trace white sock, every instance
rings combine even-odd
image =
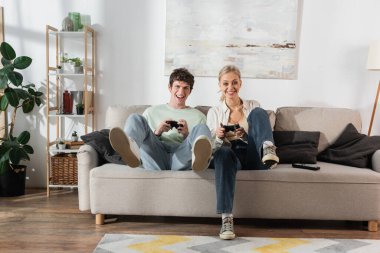
[[[222,220],[227,217],[229,217],[233,218],[233,214],[231,213],[222,213]]]

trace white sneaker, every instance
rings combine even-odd
[[[233,217],[225,217],[222,221],[222,225],[219,236],[221,237],[219,238],[226,240],[230,240],[235,239],[236,236],[234,232],[233,223]]]
[[[269,145],[264,142],[263,147],[263,153],[262,162],[266,165],[267,165],[269,169],[271,169],[275,167],[279,161],[279,157],[276,154],[276,146],[272,145]]]
[[[192,154],[192,169],[195,171],[202,171],[208,168],[212,152],[212,146],[210,141],[208,137],[204,135],[200,135],[202,136],[197,137],[193,145]]]
[[[119,154],[124,162],[129,166],[133,168],[138,167],[140,164],[140,156],[139,149],[137,145],[133,140],[128,138],[128,137],[121,128],[116,127],[111,129],[109,135],[109,137],[111,145],[115,151]]]

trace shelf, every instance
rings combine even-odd
[[[49,184],[48,188],[49,187],[54,188],[54,187],[59,188],[78,188],[78,185],[59,185]]]
[[[71,114],[50,114],[47,116],[51,117],[55,117],[70,118],[83,118],[85,117],[84,113],[83,115]],[[89,116],[93,114],[89,113],[88,116]]]
[[[72,73],[49,73],[49,76],[54,76],[69,77],[85,77],[85,74],[83,73],[78,74]],[[91,74],[89,74],[88,77],[91,78],[92,78]]]
[[[49,35],[57,35],[61,36],[74,38],[77,37],[84,37],[85,35],[85,31],[76,31],[78,32],[72,31],[49,31]],[[89,35],[90,36],[91,36],[90,32]]]
[[[53,146],[49,148],[49,151],[55,154],[56,153],[77,153],[79,149],[57,149],[57,148]]]

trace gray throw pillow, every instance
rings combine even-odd
[[[275,144],[277,148],[276,152],[280,160],[280,163],[302,163],[315,164],[317,161],[319,139],[320,137],[320,132],[312,131],[274,131],[273,134]]]

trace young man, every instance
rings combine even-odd
[[[209,129],[206,124],[206,118],[204,114],[197,110],[186,105],[186,101],[191,93],[194,83],[194,77],[186,68],[180,68],[174,70],[170,76],[169,81],[168,89],[171,95],[169,103],[150,107],[144,111],[143,115],[135,114],[130,115],[125,124],[124,130],[117,128],[110,129],[110,141],[112,146],[121,156],[124,162],[131,167],[137,167],[141,165],[146,169],[153,170],[187,170],[202,171],[208,167],[212,151],[210,140],[211,134]]]

